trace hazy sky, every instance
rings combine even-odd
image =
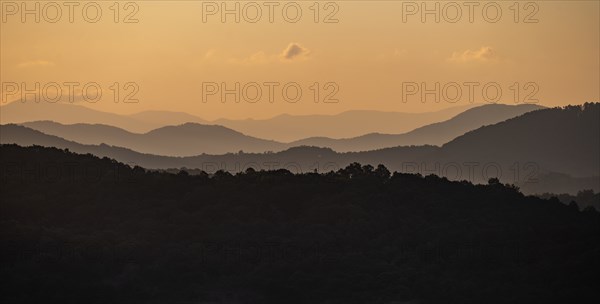
[[[355,109],[414,112],[437,110],[456,105],[466,105],[471,91],[475,102],[484,102],[483,87],[487,84],[488,99],[494,99],[497,87],[501,88],[500,103],[515,103],[516,91],[520,102],[529,97],[544,106],[567,105],[600,100],[600,32],[599,1],[554,1],[522,2],[517,7],[510,1],[487,6],[484,13],[483,3],[473,7],[473,22],[469,21],[471,8],[464,2],[457,2],[462,15],[456,18],[457,7],[440,1],[440,22],[431,14],[422,22],[420,2],[380,1],[355,1],[319,2],[319,12],[316,23],[314,1],[299,1],[283,9],[285,2],[274,4],[240,2],[240,23],[232,13],[222,23],[220,12],[222,2],[178,1],[139,1],[127,6],[121,1],[116,23],[114,1],[98,1],[103,15],[93,24],[96,8],[89,5],[84,19],[83,2],[73,8],[73,23],[69,21],[69,7],[60,2],[62,15],[56,18],[56,8],[40,1],[40,22],[36,24],[33,14],[22,16],[20,2],[2,1],[0,74],[3,84],[2,101],[20,99],[8,83],[25,83],[32,89],[37,81],[47,88],[47,96],[54,96],[51,81],[60,84],[64,97],[69,91],[63,82],[98,83],[102,88],[102,99],[94,103],[82,102],[96,109],[120,113],[131,113],[146,110],[185,111],[204,118],[264,118],[283,113],[298,114],[332,114]],[[220,94],[205,95],[209,89],[221,89],[208,83],[223,83],[231,90],[237,81],[247,94],[236,104],[234,95],[227,95],[223,104]],[[440,103],[435,103],[433,94],[427,95],[426,103],[410,83],[423,83],[431,90],[440,82]],[[121,102],[128,93],[133,93],[137,103],[114,102],[116,88],[110,85],[119,83]],[[457,83],[463,94],[458,101],[452,102],[457,87],[448,83]],[[255,82],[263,93],[259,101],[252,102],[257,88]],[[296,84],[287,86],[287,102],[282,96],[283,86],[289,82]],[[302,97],[295,103],[296,85],[302,89]],[[323,103],[330,93],[338,102]],[[493,23],[498,6],[502,10],[498,21]],[[426,10],[435,8],[436,2],[427,2]],[[298,6],[302,15],[293,23]],[[273,23],[269,21],[269,7],[273,9]],[[256,18],[256,6],[261,7],[262,15]],[[122,23],[128,17],[138,23]],[[228,1],[228,8],[233,9],[236,2]],[[34,2],[28,2],[28,9],[35,9]],[[445,84],[447,99],[441,96]],[[318,86],[318,102],[314,102]],[[129,81],[136,84],[124,87]]]

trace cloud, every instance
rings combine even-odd
[[[255,65],[272,64],[283,61],[290,61],[305,58],[310,54],[309,50],[297,43],[291,43],[280,53],[270,53],[260,50],[242,57],[236,56],[230,56],[214,49],[207,50],[202,57],[198,57],[197,64],[213,62],[218,63],[249,66]]]
[[[237,58],[230,58],[228,62],[232,64],[251,65],[261,64],[268,63],[269,59],[267,55],[262,51],[258,51],[260,52],[254,53],[253,55],[241,59]]]
[[[454,52],[450,58],[451,61],[463,62],[480,61],[488,61],[498,58],[493,48],[487,46],[483,46],[476,50],[467,50],[463,52]]]
[[[17,64],[17,67],[20,68],[41,67],[55,66],[55,63],[49,61],[41,60],[37,60],[33,61],[28,61]]]
[[[299,44],[297,43],[290,43],[286,48],[280,55],[281,58],[285,60],[292,60],[298,58],[306,57],[310,52],[310,51]]]

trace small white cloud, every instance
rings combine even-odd
[[[451,61],[461,62],[482,61],[488,61],[498,58],[493,48],[487,46],[483,46],[476,50],[468,50],[461,52],[454,52],[450,58]]]
[[[290,43],[283,51],[280,55],[280,59],[281,58],[285,60],[293,60],[299,58],[306,57],[310,52],[310,50],[309,50],[297,43]]]
[[[280,54],[269,54],[264,51],[258,51],[246,57],[227,57],[213,49],[211,49],[206,52],[201,60],[203,62],[218,62],[236,65],[256,65],[276,63],[281,60],[286,61],[299,60],[297,59],[305,58],[309,55],[310,51],[304,47],[297,43],[290,43]]]

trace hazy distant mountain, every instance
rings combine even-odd
[[[241,151],[250,152],[278,151],[284,149],[285,145],[280,143],[251,137],[221,126],[187,123],[182,125],[162,127],[143,134],[132,133],[122,129],[104,125],[79,124],[67,125],[46,121],[24,123],[23,125],[50,135],[54,135],[72,141],[84,144],[98,145],[102,143],[126,148],[145,153],[168,156],[189,156],[203,154],[221,154]]]
[[[506,105],[486,105],[467,110],[447,121],[426,126],[407,133],[398,135],[376,134],[371,134],[349,139],[311,138],[294,142],[287,144],[250,137],[224,127],[194,124],[187,124],[156,129],[145,134],[132,133],[125,130],[105,125],[78,124],[66,125],[48,121],[42,121],[22,123],[26,126],[44,133],[80,143],[97,145],[103,143],[128,148],[139,152],[170,156],[188,156],[202,154],[220,154],[237,152],[241,150],[245,152],[261,152],[272,151],[276,152],[296,146],[314,146],[331,148],[339,152],[374,150],[389,147],[411,145],[441,145],[466,132],[488,124],[492,124],[542,107],[531,105],[512,106]],[[161,116],[161,112],[144,112],[133,116],[146,118],[157,119]],[[173,113],[173,117],[177,116],[181,120],[194,118],[183,113]]]
[[[142,132],[162,126],[156,124],[143,121],[128,116],[94,110],[77,104],[57,103],[40,102],[40,103],[16,101],[0,107],[0,120],[1,124],[20,123],[35,121],[53,121],[65,124],[85,123],[90,124],[103,124],[113,126],[135,132]]]
[[[13,143],[23,146],[39,145],[41,146],[54,147],[64,149],[72,149],[76,152],[81,153],[93,153],[91,147],[87,150],[85,149],[85,145],[67,140],[56,136],[46,134],[30,128],[14,124],[0,125],[0,140],[2,144]]]
[[[251,167],[258,169],[270,169],[285,168],[293,172],[326,171],[335,170],[354,162],[376,165],[383,164],[393,171],[420,173],[424,175],[435,174],[458,180],[466,179],[475,182],[485,182],[490,177],[499,176],[502,182],[519,184],[526,183],[540,183],[534,187],[527,187],[538,192],[556,192],[544,184],[545,177],[557,173],[583,182],[581,189],[587,188],[600,174],[600,103],[533,111],[497,124],[483,127],[465,134],[440,147],[426,146],[397,147],[365,152],[337,153],[331,149],[311,147],[298,147],[275,153],[233,153],[221,155],[203,155],[188,157],[166,157],[144,154],[126,149],[107,146],[87,146],[68,141],[21,126],[3,125],[0,130],[2,143],[16,143],[22,145],[36,144],[70,149],[79,153],[87,153],[114,158],[125,163],[133,163],[148,168],[197,168],[210,172],[221,169],[236,172]],[[593,190],[600,191],[598,184]],[[574,189],[579,187],[570,185]]]
[[[130,115],[121,115],[94,110],[79,104],[73,104],[61,102],[55,103],[42,102],[38,103],[29,101],[24,103],[17,101],[0,107],[0,124],[19,123],[38,121],[52,121],[64,124],[102,124],[121,128],[134,133],[143,133],[163,126],[184,124],[189,122],[214,125],[221,125],[253,137],[287,142],[317,136],[324,136],[334,138],[348,138],[376,132],[380,133],[393,134],[403,133],[425,125],[446,120],[464,111],[477,105],[458,106],[434,112],[412,113],[368,111],[351,111],[333,115],[280,115],[269,119],[257,120],[238,120],[220,119],[213,121],[208,121],[193,115],[179,112],[159,111],[147,111]]]
[[[499,104],[493,104],[476,107],[465,111],[448,120],[421,127],[407,133],[401,134],[386,134],[374,133],[352,138],[342,139],[336,139],[321,137],[314,137],[292,142],[290,146],[310,146],[327,147],[339,152],[361,151],[365,151],[397,146],[422,145],[441,145],[467,132],[483,126],[497,123],[534,110],[545,108],[537,105],[519,105],[515,106]]]
[[[66,125],[51,121],[35,121],[20,124],[47,134],[56,136],[83,144],[99,144],[104,143],[125,146],[133,140],[137,133],[132,133],[121,128],[100,124],[84,124],[86,123],[70,124]]]
[[[280,115],[270,119],[258,120],[237,120],[219,119],[212,122],[244,133],[251,136],[283,142],[289,142],[312,137],[349,138],[371,133],[399,134],[407,132],[426,125],[447,120],[466,110],[481,105],[458,106],[434,112],[416,113],[388,112],[374,111],[349,111],[334,115]]]
[[[113,158],[127,164],[134,164],[151,168],[160,168],[164,165],[168,165],[167,167],[179,167],[180,158],[174,157],[160,156],[136,152],[129,149],[103,144],[101,145],[86,145],[71,141],[55,136],[45,134],[41,132],[24,126],[12,124],[0,125],[0,143],[5,144],[10,144],[14,143],[23,146],[29,146],[36,145],[66,149],[76,153],[85,154],[89,153],[101,157],[108,157]]]
[[[193,123],[206,124],[209,122],[197,116],[182,112],[156,111],[144,111],[128,116],[140,121],[158,126],[179,125],[187,123]]]
[[[169,126],[154,130],[144,134],[139,137],[140,145],[146,147],[141,149],[133,149],[161,155],[171,155],[175,151],[180,155],[196,155],[201,153],[212,154],[219,154],[231,152],[236,152],[242,150],[250,152],[263,152],[266,150],[277,150],[282,148],[281,144],[277,142],[251,137],[227,128],[215,125],[204,125],[187,123],[179,126]],[[148,151],[161,151],[156,153]],[[133,148],[131,144],[126,146]]]

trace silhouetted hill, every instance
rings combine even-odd
[[[286,146],[280,143],[251,137],[221,126],[190,123],[177,126],[170,126],[159,128],[143,134],[133,133],[120,129],[103,125],[92,125],[84,124],[64,125],[53,122],[42,121],[21,124],[50,135],[57,136],[84,144],[92,144],[97,145],[103,143],[126,148],[145,153],[167,156],[189,156],[203,154],[221,154],[242,151],[253,152],[262,152],[272,150],[283,150]]]
[[[267,171],[250,170],[234,175],[220,171],[212,175],[167,174],[129,167],[110,159],[72,153],[52,148],[5,145],[0,148],[0,168],[2,187],[0,194],[0,260],[0,302],[101,303],[228,303],[557,303],[596,303],[600,297],[597,285],[600,245],[600,214],[588,209],[582,212],[555,199],[548,200],[524,196],[511,186],[492,181],[487,185],[473,185],[467,182],[453,182],[434,176],[391,173],[384,167],[362,166],[356,163],[327,174],[293,174],[287,170]]]
[[[36,145],[50,147],[55,147],[61,149],[71,149],[75,147],[85,147],[85,145],[70,141],[64,139],[56,136],[46,134],[30,128],[14,124],[0,125],[0,139],[2,144],[13,143],[23,146],[29,146]],[[80,153],[86,153],[81,149]]]
[[[497,124],[480,128],[469,132],[443,145],[442,149],[446,159],[461,159],[465,161],[486,162],[494,162],[507,165],[511,162],[534,162],[540,167],[551,171],[571,174],[576,177],[597,176],[600,171],[600,109],[600,103],[587,103],[582,106],[572,106],[533,111]]]
[[[9,143],[16,143],[23,146],[32,146],[37,145],[62,149],[67,149],[73,152],[83,154],[92,154],[101,157],[109,157],[120,161],[127,164],[144,166],[148,168],[157,168],[180,167],[182,160],[187,158],[161,156],[141,153],[128,149],[104,144],[98,145],[86,145],[71,141],[66,140],[56,136],[48,135],[38,131],[19,125],[10,124],[8,125],[0,125],[0,143],[4,144]]]
[[[167,155],[168,151],[178,150],[180,155],[196,155],[201,153],[212,154],[219,154],[242,150],[252,152],[262,152],[266,150],[277,150],[282,148],[282,145],[278,142],[254,138],[221,126],[213,125],[203,125],[187,123],[179,126],[169,126],[154,130],[145,134],[143,140],[153,141],[160,145],[170,146],[170,148],[165,148],[163,153],[155,153],[153,154]],[[148,149],[143,149],[143,151],[148,151]]]
[[[424,126],[403,134],[386,134],[374,133],[352,138],[342,139],[336,139],[321,137],[316,138],[314,137],[292,142],[290,146],[310,146],[329,147],[338,152],[365,151],[398,146],[423,145],[442,145],[459,136],[467,132],[483,126],[497,123],[523,114],[527,112],[545,108],[537,105],[519,105],[515,106],[498,104],[494,104],[476,107],[469,109],[455,116],[448,120]]]

